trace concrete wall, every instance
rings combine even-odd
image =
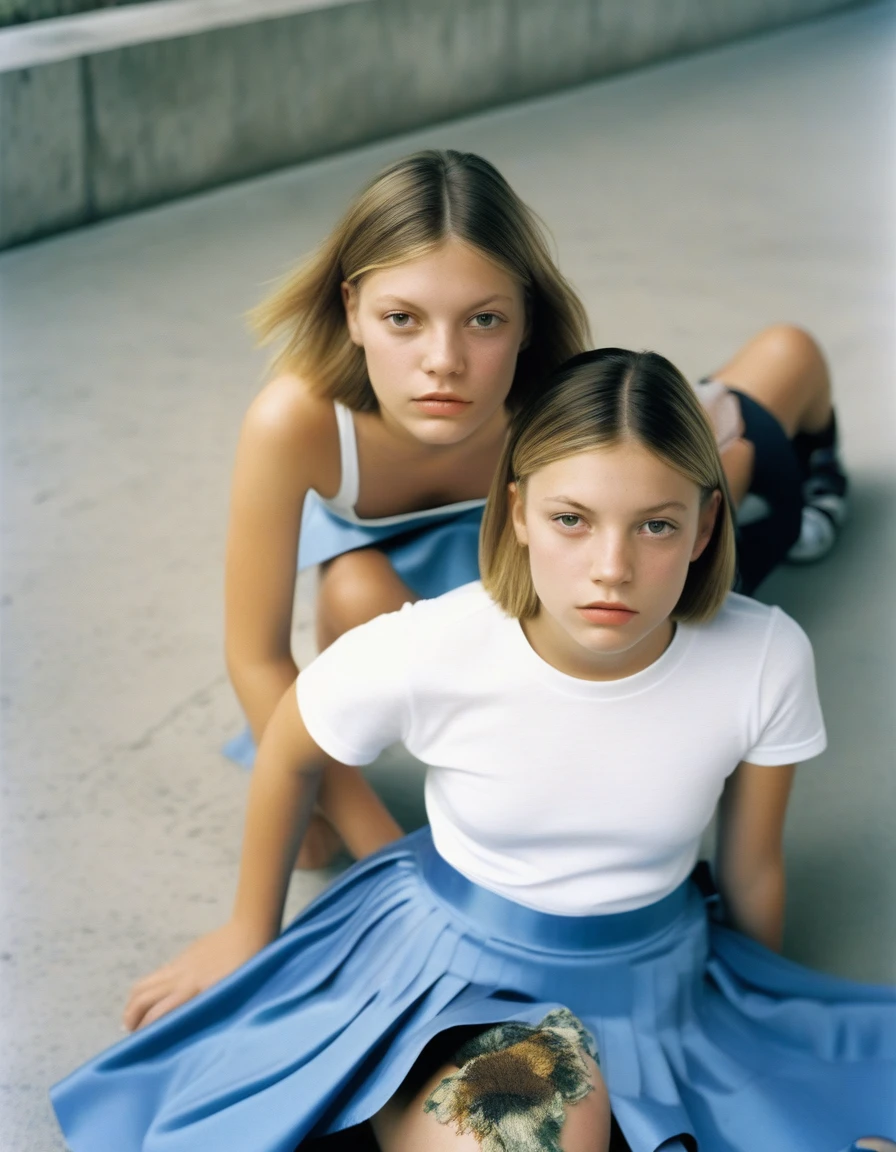
[[[847,0],[332,0],[169,0],[0,31],[0,248],[58,230],[148,205],[478,109],[538,94],[845,7]]]

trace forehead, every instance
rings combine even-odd
[[[556,460],[533,473],[526,479],[527,499],[542,501],[565,497],[590,508],[629,507],[643,508],[674,500],[697,507],[700,497],[699,486],[645,446],[634,440],[624,440],[607,446],[593,448]]]
[[[436,247],[411,259],[370,272],[361,278],[360,287],[362,295],[369,297],[385,296],[438,298],[502,296],[512,301],[522,299],[523,291],[518,279],[474,247],[451,237]]]

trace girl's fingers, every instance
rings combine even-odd
[[[188,988],[184,987],[173,991],[154,1005],[143,1017],[137,1025],[137,1029],[145,1027],[198,994],[199,988]]]
[[[131,1031],[135,1030],[146,1013],[157,1003],[165,999],[173,990],[172,980],[147,989],[139,993],[132,993],[126,1005],[123,1018],[125,1026]]]

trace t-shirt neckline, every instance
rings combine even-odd
[[[559,693],[596,700],[613,700],[635,695],[652,689],[664,681],[682,662],[691,646],[695,632],[694,627],[680,622],[676,623],[672,639],[663,653],[647,667],[634,674],[614,680],[586,680],[564,673],[549,663],[534,650],[524,632],[520,620],[508,616],[515,646],[522,650],[520,658],[526,661],[541,681]]]

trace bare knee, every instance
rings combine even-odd
[[[384,554],[375,549],[369,548],[346,553],[335,558],[322,567],[319,583],[317,605],[317,619],[318,645],[322,650],[345,632],[385,612],[394,610],[402,604],[402,590],[407,591]]]
[[[825,426],[830,417],[831,389],[827,365],[820,347],[811,335],[795,325],[777,324],[758,332],[715,376],[721,381],[752,397],[774,415],[790,439],[799,431],[813,431]]]
[[[778,323],[768,327],[756,335],[755,341],[762,344],[768,354],[781,361],[803,370],[810,367],[826,367],[824,356],[820,346],[813,336],[799,326],[785,323]]]

